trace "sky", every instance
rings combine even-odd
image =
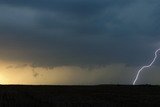
[[[142,66],[149,63],[153,59],[154,51],[160,47],[160,0],[0,0],[0,84],[39,84],[62,85],[74,85],[107,84],[132,84],[138,70]],[[160,58],[156,60],[156,61],[153,67],[145,70],[140,77],[137,84],[160,84]]]

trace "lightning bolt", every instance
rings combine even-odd
[[[154,58],[150,64],[145,66],[141,67],[141,69],[139,69],[135,79],[134,80],[133,85],[135,85],[136,81],[137,81],[140,74],[143,70],[143,69],[148,68],[152,66],[156,60],[158,55],[157,54],[160,50],[160,48],[156,50],[155,53]]]

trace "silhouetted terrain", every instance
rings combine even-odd
[[[37,107],[41,107],[39,106],[45,107],[49,106],[58,107],[116,107],[127,106],[125,107],[133,106],[137,107],[138,106],[151,106],[155,107],[156,106],[160,106],[160,86],[154,86],[144,85],[140,86],[114,85],[107,85],[87,86],[2,86],[4,85],[0,86],[0,107],[7,107],[9,106],[16,107],[20,106],[25,107],[33,107],[31,106]]]

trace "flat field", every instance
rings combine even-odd
[[[142,85],[137,86],[127,85],[110,85],[80,86],[41,86],[21,85],[0,85],[0,107],[126,107],[135,106],[133,107],[142,106],[151,106],[153,107],[158,106],[160,107],[160,86]]]

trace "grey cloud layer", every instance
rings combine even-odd
[[[75,65],[85,66],[96,65],[103,65],[115,63],[123,63],[129,65],[141,64],[149,60],[149,58],[152,54],[153,50],[158,47],[160,36],[159,38],[160,31],[159,10],[160,1],[156,0],[140,0],[93,0],[94,1],[86,0],[13,0],[1,0],[0,3],[0,53],[3,59],[14,60],[27,61],[31,62],[38,66],[47,66],[54,67],[52,66]]]

